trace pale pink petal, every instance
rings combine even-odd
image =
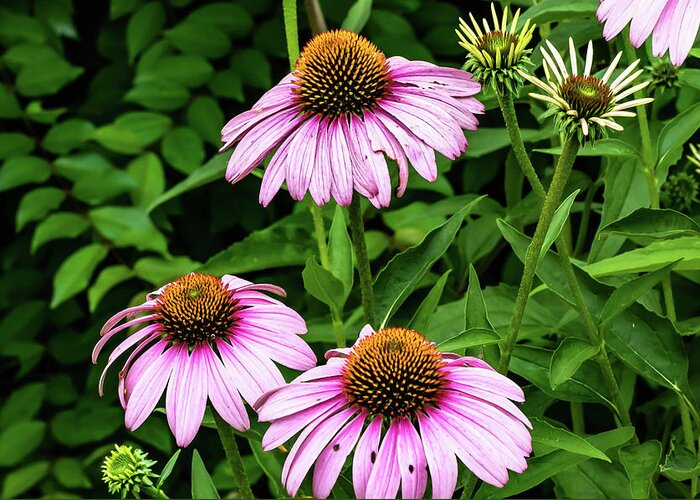
[[[286,164],[286,178],[288,190],[291,197],[298,201],[302,200],[309,188],[315,165],[318,129],[320,120],[314,115],[300,126],[290,146],[290,152]]]
[[[207,383],[209,372],[206,357],[202,355],[202,346],[196,344],[189,355],[187,345],[183,345],[175,360],[175,364],[166,394],[166,412],[169,425],[178,445],[182,447],[188,446],[196,435],[201,424],[206,406],[207,396]]]
[[[201,352],[208,368],[208,378],[207,387],[209,398],[214,408],[223,419],[231,426],[240,431],[246,431],[250,426],[249,419],[242,400],[236,386],[237,382],[226,369],[222,361],[213,350],[208,343],[203,343],[201,347]]]
[[[367,415],[367,411],[362,411],[341,430],[336,437],[331,440],[324,450],[319,456],[314,469],[313,480],[313,494],[315,498],[327,498],[330,494],[334,485],[338,478],[347,458],[352,451],[358,439]]]
[[[446,374],[446,379],[452,381],[459,383],[467,387],[485,390],[499,396],[504,396],[515,401],[521,402],[524,401],[524,393],[520,387],[508,378],[494,371],[477,368],[454,367]]]
[[[240,328],[237,334],[239,341],[249,342],[255,346],[256,350],[265,353],[270,359],[290,368],[298,370],[307,370],[314,367],[317,361],[315,354],[308,344],[295,334],[273,333],[263,329],[258,329],[254,331],[248,328],[244,329]]]
[[[385,158],[383,153],[375,151],[372,147],[365,124],[361,118],[354,116],[350,120],[350,129],[353,136],[355,145],[353,158],[354,160],[354,166],[353,173],[361,172],[365,175],[369,174],[372,179],[372,184],[376,186],[378,191],[376,196],[380,207],[384,207],[389,206],[391,198],[391,180]]]
[[[323,119],[319,124],[316,141],[317,142],[316,155],[309,190],[313,200],[318,205],[323,205],[330,201],[331,193],[331,188],[333,176],[332,171],[334,166],[330,162],[330,144],[328,136],[328,120]]]
[[[126,329],[144,322],[150,321],[158,316],[155,314],[140,317],[122,324],[117,327],[110,330],[102,336],[93,349],[92,354],[92,363],[95,364],[100,353],[105,344],[116,334]]]
[[[390,499],[395,498],[399,488],[401,479],[397,454],[397,441],[399,432],[396,418],[391,423],[382,441],[379,451],[376,456],[376,460],[367,481],[367,485],[364,498],[375,499],[373,498]]]
[[[376,197],[379,191],[370,168],[363,159],[363,151],[359,151],[358,139],[351,130],[350,125],[346,119],[340,119],[340,129],[342,132],[343,141],[347,148],[351,162],[353,187],[358,193],[367,198]]]
[[[283,444],[293,436],[316,420],[322,420],[326,417],[335,413],[347,405],[347,399],[343,396],[338,396],[325,402],[298,412],[298,413],[283,417],[272,422],[262,439],[262,445],[264,450],[268,451],[277,447]]]
[[[676,12],[674,15],[674,27],[672,31],[669,46],[669,55],[672,63],[677,66],[682,65],[693,46],[700,24],[700,2],[697,0],[678,0],[678,4]]]
[[[290,451],[283,467],[282,480],[290,496],[295,496],[303,480],[313,464],[330,440],[335,436],[338,431],[358,410],[352,408],[343,410],[327,418],[306,435],[306,430],[301,434]]]
[[[170,376],[174,363],[177,349],[171,348],[154,358],[152,362],[139,376],[135,381],[133,390],[129,390],[128,381],[127,386],[128,399],[125,415],[125,425],[132,431],[139,427],[150,415],[161,397]],[[129,375],[135,375],[136,362],[130,371]],[[152,349],[162,347],[157,343]]]
[[[444,433],[434,425],[430,417],[422,413],[418,413],[418,419],[422,440],[428,466],[430,472],[433,498],[451,498],[454,492],[456,486],[458,470],[456,458],[449,441],[445,439]]]
[[[407,499],[418,499],[423,497],[427,484],[428,475],[427,472],[427,462],[422,442],[420,437],[410,420],[406,418],[399,418],[396,422],[398,429],[397,446],[396,451],[398,459],[399,470],[401,478],[401,486],[402,498]]]
[[[636,11],[636,15],[632,19],[630,29],[630,40],[633,46],[640,47],[642,44],[650,35],[659,18],[666,3],[666,0],[637,0],[637,4],[634,9],[629,9]]]
[[[136,314],[143,311],[152,311],[157,304],[157,302],[153,300],[149,300],[143,304],[125,309],[114,315],[104,324],[100,331],[100,336],[104,336],[118,324],[121,320],[132,317]]]
[[[339,120],[331,120],[329,126],[327,140],[329,144],[329,161],[333,165],[332,194],[336,202],[341,206],[346,206],[350,205],[353,194],[353,184],[352,161],[344,132]]]
[[[262,396],[255,404],[258,414],[258,419],[262,421],[269,421],[293,414],[328,400],[342,393],[342,382],[338,379],[329,379],[317,382],[289,384],[279,390],[269,392]]]
[[[126,378],[131,366],[133,360],[138,356],[140,352],[151,344],[155,340],[157,340],[160,334],[156,332],[139,344],[128,356],[118,376],[119,381],[118,386],[118,394],[121,405],[123,409],[126,409],[127,397],[128,396],[125,385]],[[155,355],[159,355],[163,348]]]
[[[399,185],[397,189],[397,196],[401,197],[404,193],[407,185],[409,174],[408,165],[408,161],[402,147],[395,138],[380,121],[375,118],[374,113],[365,112],[364,117],[364,121],[372,148],[376,151],[384,151],[388,157],[396,161],[399,173]]]
[[[353,459],[352,470],[353,485],[355,494],[358,499],[366,498],[367,483],[376,461],[381,436],[382,420],[381,416],[376,416],[371,422],[359,440]]]

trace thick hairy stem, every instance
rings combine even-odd
[[[254,499],[238,447],[235,439],[235,435],[229,424],[225,422],[217,412],[213,409],[213,414],[219,436],[225,452],[226,457],[233,475],[234,479],[239,490],[240,497],[245,500],[250,500]]]
[[[531,291],[540,254],[555,211],[559,204],[579,148],[579,143],[577,137],[571,137],[564,145],[561,156],[556,168],[552,182],[545,198],[533,238],[527,250],[523,274],[518,292],[510,325],[497,370],[502,373],[507,373],[512,354],[521,326],[527,301]]]
[[[363,218],[358,195],[355,194],[348,209],[352,241],[357,261],[358,272],[360,277],[362,304],[366,322],[372,326],[377,328],[375,314],[375,305],[370,264],[366,244]]]

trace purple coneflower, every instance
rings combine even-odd
[[[476,130],[478,122],[474,114],[483,112],[484,106],[472,96],[479,92],[480,86],[469,74],[457,69],[441,67],[422,61],[410,61],[400,57],[386,58],[376,46],[360,35],[342,29],[320,34],[309,41],[297,61],[294,72],[286,76],[249,110],[231,119],[222,130],[223,152],[239,142],[229,161],[225,178],[232,183],[239,182],[277,148],[265,171],[259,198],[262,205],[267,206],[285,181],[292,199],[302,200],[308,190],[316,204],[326,204],[332,197],[339,205],[348,206],[355,190],[378,207],[390,205],[391,181],[384,154],[397,162],[399,177],[397,195],[401,196],[407,187],[409,161],[423,178],[433,182],[437,176],[434,150],[451,159],[458,157],[468,146],[462,129]]]
[[[521,473],[527,466],[525,459],[531,452],[530,422],[512,401],[524,401],[524,395],[519,387],[480,359],[439,352],[436,346],[417,332],[402,328],[385,328],[375,332],[367,324],[352,348],[330,350],[327,364],[307,371],[290,384],[267,393],[256,404],[260,420],[273,422],[263,438],[263,447],[268,450],[277,447],[301,431],[287,458],[282,471],[282,481],[290,495],[294,496],[314,462],[313,496],[323,498],[329,495],[349,454],[355,449],[352,467],[352,478],[356,498],[395,498],[400,486],[403,498],[422,498],[430,475],[433,498],[451,498],[457,479],[457,456],[477,477],[500,488],[508,481],[508,469]]]
[[[675,66],[680,66],[688,55],[692,47],[700,25],[700,0],[643,0],[633,2],[629,0],[602,0],[597,12],[597,16],[600,21],[605,23],[603,33],[606,40],[610,40],[620,33],[631,20],[630,35],[630,40],[633,46],[638,47],[653,33],[652,46],[654,56],[662,56],[668,49],[671,61]]]
[[[316,357],[307,344],[296,335],[306,333],[306,323],[296,312],[260,291],[269,292],[284,296],[284,290],[274,285],[256,284],[228,275],[219,278],[205,274],[191,273],[147,295],[147,300],[141,305],[123,310],[108,320],[101,331],[101,338],[93,350],[92,360],[94,364],[102,348],[114,335],[133,326],[145,326],[117,346],[110,355],[100,380],[99,389],[101,396],[107,370],[118,357],[135,346],[119,374],[119,397],[125,411],[125,424],[131,430],[138,428],[153,411],[167,385],[165,405],[168,422],[179,446],[187,446],[194,438],[200,426],[208,399],[223,419],[241,432],[249,428],[249,420],[241,396],[252,405],[263,393],[286,383],[274,361],[298,370],[308,369],[316,365]],[[122,320],[130,318],[140,313],[147,314],[120,324]]]

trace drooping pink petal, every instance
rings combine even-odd
[[[399,431],[396,418],[391,423],[383,439],[373,467],[368,478],[365,494],[365,498],[395,498],[400,485],[401,476],[397,454],[397,443]]]
[[[385,207],[389,205],[391,198],[391,181],[384,155],[380,152],[374,151],[371,145],[365,125],[362,119],[356,116],[350,117],[350,131],[354,139],[352,143],[355,147],[350,149],[353,154],[353,175],[356,179],[369,177],[371,179],[370,183],[376,187],[377,191],[376,197],[380,207]]]
[[[410,420],[406,418],[399,418],[397,421],[398,430],[397,445],[397,453],[401,482],[402,499],[411,499],[422,498],[426,489],[428,477],[427,470],[427,462],[422,442],[420,437]]]
[[[313,116],[307,120],[299,128],[290,146],[290,154],[286,163],[286,176],[287,186],[291,197],[298,201],[302,200],[309,188],[312,176],[315,166],[318,129],[320,121],[319,117]]]
[[[213,407],[224,420],[237,430],[244,431],[250,427],[249,419],[242,400],[237,389],[237,382],[225,368],[224,364],[207,342],[201,345],[201,352],[208,368],[208,376],[207,387],[208,395]]]
[[[284,443],[296,434],[316,420],[321,420],[335,413],[347,405],[347,399],[340,395],[327,401],[306,409],[294,414],[274,420],[263,436],[262,443],[263,449],[267,451],[276,448]]]
[[[104,336],[118,324],[121,320],[132,317],[138,313],[144,311],[151,311],[158,304],[153,300],[149,300],[143,304],[125,309],[114,315],[104,324],[100,331],[100,336]]]
[[[692,48],[700,26],[700,3],[696,0],[678,0],[677,10],[674,16],[674,29],[671,34],[671,38],[669,44],[669,53],[671,61],[674,65],[681,66]]]
[[[377,458],[381,436],[382,420],[381,416],[376,416],[371,422],[361,437],[359,441],[354,455],[352,469],[353,485],[355,494],[358,499],[366,498],[367,484]]]
[[[158,324],[154,324],[148,326],[137,332],[131,335],[125,340],[120,343],[109,356],[107,365],[105,367],[101,375],[98,387],[99,396],[103,396],[103,386],[106,374],[108,370],[115,360],[134,345],[158,332],[162,327]]]
[[[658,21],[667,0],[637,0],[638,5],[635,5],[635,9],[628,9],[636,11],[637,15],[632,18],[630,29],[630,41],[634,47],[640,47],[645,40],[649,37]]]
[[[331,441],[319,456],[314,469],[313,480],[313,494],[315,498],[327,498],[330,494],[334,485],[338,478],[347,458],[352,451],[358,439],[367,415],[367,411],[362,411],[341,430]]]
[[[126,381],[126,388],[128,396],[125,417],[125,426],[133,431],[141,425],[152,412],[159,400],[165,388],[173,368],[177,349],[172,348],[166,350],[154,358],[151,364],[139,374],[139,379],[135,379],[133,389],[129,391],[129,380]],[[135,376],[136,362],[127,376]],[[150,349],[158,349],[162,347],[159,342]]]
[[[100,353],[105,344],[116,334],[126,329],[139,324],[150,321],[156,317],[156,315],[153,314],[137,318],[122,324],[117,327],[110,330],[104,335],[102,336],[93,349],[92,354],[92,363],[95,364]]]
[[[298,370],[307,370],[315,366],[317,362],[315,354],[308,344],[302,340],[299,336],[292,334],[275,334],[263,329],[257,329],[255,332],[247,328],[245,330],[241,328],[236,334],[240,342],[249,342],[254,345],[256,350],[264,353],[273,360],[285,366]]]
[[[306,371],[293,380],[293,382],[306,382],[340,376],[344,362],[335,358],[333,358],[324,365],[317,366]]]
[[[331,190],[333,196],[336,202],[341,206],[346,206],[350,205],[353,194],[353,183],[352,162],[345,134],[339,120],[330,120],[327,138],[329,146],[329,161],[334,166]]]
[[[188,349],[186,345],[181,348],[177,356],[166,394],[166,412],[169,425],[178,445],[184,447],[190,444],[196,435],[202,421],[207,401],[207,383],[209,372],[207,364],[207,358],[202,355],[202,345],[198,344],[193,347],[192,352],[188,354]]]
[[[363,196],[371,199],[378,195],[379,190],[366,162],[362,158],[362,151],[358,152],[359,146],[357,143],[358,139],[354,135],[347,118],[341,118],[339,130],[342,130],[343,144],[347,147],[348,157],[351,163],[351,177],[354,189]],[[355,157],[359,154],[359,158]]]
[[[423,413],[419,413],[418,418],[423,446],[431,478],[432,492],[433,498],[451,498],[454,492],[456,486],[458,471],[456,458],[448,439],[446,440],[443,432],[433,424],[432,419]]]
[[[128,396],[125,385],[125,382],[133,361],[140,353],[144,349],[150,346],[153,341],[159,338],[159,332],[156,332],[138,344],[135,348],[128,356],[118,376],[119,381],[118,384],[118,394],[121,405],[123,409],[126,409],[127,396]],[[155,355],[159,355],[162,351],[162,347],[159,352]]]
[[[256,402],[259,421],[269,421],[287,416],[328,400],[342,393],[341,381],[337,379],[328,379],[330,380],[300,384],[289,384],[281,390],[273,391],[266,394]]]
[[[504,396],[512,400],[521,402],[524,401],[524,394],[521,388],[511,380],[495,371],[478,368],[470,368],[454,367],[446,374],[446,379],[461,384],[466,387],[487,391],[499,396]]]
[[[384,151],[388,157],[396,161],[399,173],[399,185],[397,189],[397,196],[401,197],[404,193],[407,186],[409,173],[408,166],[408,161],[402,147],[395,138],[380,121],[376,119],[373,113],[364,113],[364,121],[372,148],[376,151]]]
[[[341,411],[327,418],[305,436],[306,430],[301,434],[290,451],[283,467],[282,480],[290,496],[295,496],[304,478],[322,451],[331,439],[336,435],[338,431],[358,410],[350,408]]]
[[[228,163],[226,174],[226,179],[232,183],[236,183],[256,167],[272,150],[276,148],[289,133],[301,125],[306,119],[305,115],[300,115],[296,109],[290,109],[276,114],[260,123],[243,137],[231,156]]]
[[[324,119],[319,122],[316,141],[317,145],[316,150],[316,155],[309,190],[313,200],[318,205],[323,205],[330,201],[331,193],[331,188],[333,176],[332,171],[334,166],[330,162],[330,144],[328,136],[328,120]]]

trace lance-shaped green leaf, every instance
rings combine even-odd
[[[608,321],[624,310],[657,285],[661,280],[667,276],[680,259],[652,272],[646,274],[623,284],[614,290],[606,303],[600,315],[600,320],[601,324]]]
[[[442,342],[439,346],[441,351],[448,351],[453,352],[462,350],[466,348],[482,346],[496,344],[502,340],[500,336],[493,329],[480,327],[472,327],[462,332],[457,335]]]
[[[353,256],[352,243],[348,233],[345,218],[344,211],[340,206],[336,206],[332,223],[330,228],[328,240],[329,255],[331,262],[331,271],[336,278],[342,282],[344,289],[344,301],[352,289],[354,277]]]
[[[374,289],[376,304],[377,317],[381,319],[384,326],[394,313],[415,289],[425,274],[432,266],[447,250],[453,241],[461,225],[463,220],[484,197],[480,197],[468,204],[444,223],[437,227],[427,234],[421,243],[397,255],[380,271],[375,280]]]
[[[172,472],[183,448],[177,448],[179,449],[175,452],[164,466],[156,485],[156,489],[160,489],[163,485]]]
[[[54,308],[85,289],[88,285],[94,271],[101,261],[107,256],[108,250],[104,245],[95,243],[90,245],[83,247],[72,254],[62,263],[54,276],[54,289],[50,307]]]
[[[545,236],[545,239],[538,259],[538,263],[542,261],[542,260],[554,241],[558,238],[569,216],[570,210],[577,195],[581,189],[577,189],[568,196],[560,205],[556,210],[552,218],[551,224]]]
[[[342,28],[353,32],[360,33],[369,19],[370,17],[372,6],[372,0],[356,0],[350,8],[345,18],[342,23]]]
[[[550,367],[550,382],[553,389],[570,379],[577,371],[580,367],[582,363],[593,357],[599,350],[597,346],[593,346],[588,341],[573,337],[566,337],[560,344],[552,356]]]
[[[197,450],[193,450],[191,470],[191,493],[193,499],[219,499],[220,497],[218,492]]]
[[[659,135],[658,146],[658,160],[656,168],[656,174],[660,185],[665,182],[668,169],[673,163],[673,151],[682,147],[685,142],[687,142],[700,127],[700,102],[694,104],[677,115],[666,124]]]
[[[628,215],[608,224],[598,231],[598,238],[603,238],[614,235],[622,236],[644,241],[664,240],[676,237],[700,235],[700,226],[691,218],[686,215],[671,209],[662,209],[640,208]]]
[[[545,420],[538,418],[530,419],[533,426],[532,433],[531,431],[533,445],[543,445],[546,452],[550,452],[556,449],[560,449],[588,457],[594,458],[605,461],[611,462],[609,458],[601,451],[590,443],[585,439],[561,427],[555,427]],[[539,452],[538,455],[542,455],[547,454]]]
[[[697,456],[687,448],[672,441],[670,450],[666,456],[664,463],[660,465],[660,472],[666,477],[675,481],[684,481],[700,476],[700,462]]]
[[[493,326],[489,319],[485,301],[482,292],[478,276],[471,262],[469,265],[469,279],[467,291],[465,295],[465,317],[464,330],[476,327],[493,330]]]
[[[425,298],[421,303],[409,323],[409,327],[414,330],[422,333],[426,336],[429,328],[430,320],[438,305],[441,297],[448,277],[452,270],[450,269],[445,272],[437,281],[433,286]]]
[[[320,301],[329,306],[338,310],[342,309],[345,301],[345,295],[343,283],[338,279],[329,271],[318,264],[315,257],[311,255],[306,262],[306,265],[302,273],[305,290],[311,295]]]

